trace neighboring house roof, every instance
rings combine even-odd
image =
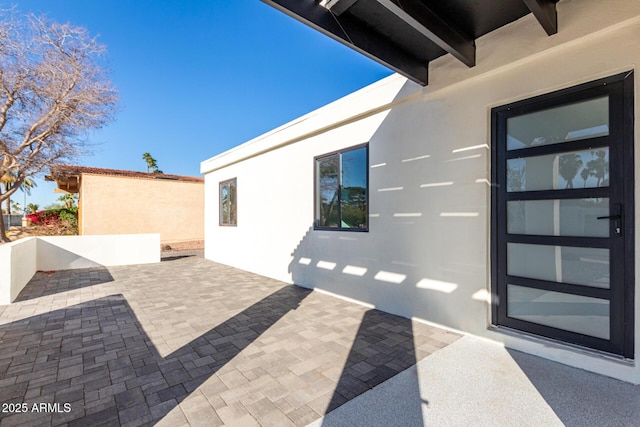
[[[83,174],[87,174],[111,176],[130,178],[155,179],[199,183],[203,183],[205,178],[197,177],[154,173],[112,169],[90,167],[70,165],[58,165],[50,168],[50,174],[45,177],[45,180],[57,182],[60,189],[67,192],[78,192],[78,178]]]

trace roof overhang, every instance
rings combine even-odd
[[[58,175],[54,176],[48,175],[44,177],[46,181],[51,181],[56,182],[57,187],[53,192],[60,193],[79,193],[79,187],[80,175]]]
[[[474,67],[476,60],[475,39],[522,17],[532,13],[549,36],[557,32],[556,0],[401,0],[262,0],[263,2],[280,10],[307,25],[350,47],[414,81],[427,86],[429,62],[448,53],[469,67]]]

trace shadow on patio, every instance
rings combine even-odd
[[[83,286],[105,287],[106,296],[0,325],[0,403],[27,403],[29,413],[0,413],[1,425],[32,424],[97,425],[101,424],[140,425],[162,421],[165,425],[205,422],[211,425],[257,422],[268,425],[305,425],[415,363],[418,354],[423,357],[458,338],[426,325],[411,325],[411,321],[298,287],[292,286],[199,259],[185,258],[170,263],[95,270],[90,280],[77,284],[84,270],[38,275],[27,287],[23,302],[37,296],[39,305],[55,300],[57,285],[70,294],[83,292]],[[177,345],[167,346],[181,326],[175,321],[213,325],[205,333],[185,336]],[[241,307],[252,287],[265,298]],[[176,295],[174,287],[180,281],[190,292],[179,291],[172,306],[167,307],[167,295]],[[59,404],[46,412],[31,412],[33,403]],[[177,328],[162,329],[168,316]],[[418,387],[406,392],[419,401]],[[70,411],[65,411],[64,403],[70,404]]]
[[[109,270],[105,267],[96,267],[92,268],[60,271],[40,272],[33,277],[29,283],[18,296],[14,302],[27,301],[36,298],[102,284],[110,282],[114,280]]]
[[[54,414],[50,422],[55,425],[66,422],[70,425],[96,425],[109,422],[124,424],[137,420],[141,423],[161,418],[289,311],[294,309],[311,292],[297,287],[284,287],[164,358],[160,356],[148,338],[123,295],[114,295],[34,317],[0,327],[3,381],[6,385],[0,392],[0,400],[4,403],[27,403],[30,409],[35,402],[71,403],[71,411]],[[42,413],[33,412],[13,416],[11,422],[29,424],[44,417]],[[86,408],[105,408],[88,414]],[[27,390],[31,390],[37,396],[29,399]],[[12,378],[15,384],[8,385]]]
[[[325,414],[329,413],[355,397],[387,380],[413,365],[417,363],[412,330],[412,325],[409,319],[389,315],[378,310],[371,309],[366,312],[360,325],[338,383]],[[416,378],[415,382],[407,385],[406,390],[405,400],[417,402],[411,408],[420,415],[421,403],[420,392]]]

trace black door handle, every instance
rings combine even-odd
[[[617,236],[622,236],[622,226],[623,220],[622,215],[623,213],[622,204],[616,203],[614,212],[618,214],[614,215],[595,217],[599,220],[603,219],[614,220],[613,227]]]
[[[595,218],[599,220],[601,219],[605,219],[616,220],[621,219],[621,215],[613,215],[609,216],[602,216]]]

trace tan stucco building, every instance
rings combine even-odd
[[[47,180],[56,182],[60,191],[79,194],[79,234],[88,235],[150,233],[160,233],[162,244],[200,240],[204,239],[204,179],[197,177],[193,177],[66,165],[52,167]]]

